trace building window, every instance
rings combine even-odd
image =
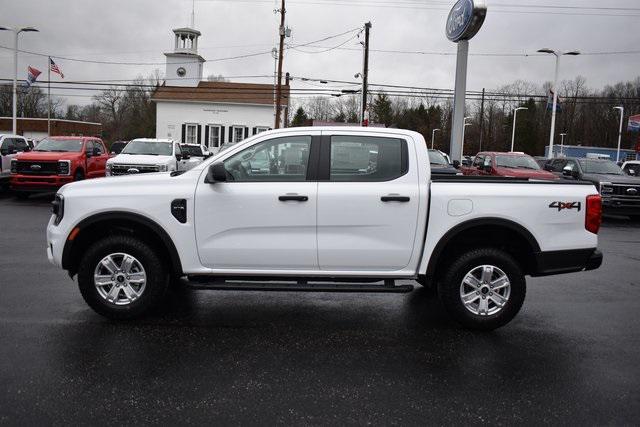
[[[208,133],[208,140],[206,141],[206,145],[211,148],[218,147],[220,146],[222,142],[221,129],[221,125],[208,125],[209,130]]]
[[[241,126],[232,126],[232,142],[239,142],[243,140],[244,138],[245,131],[245,127]]]
[[[184,143],[191,144],[196,144],[197,142],[197,124],[186,124],[185,129],[185,139]]]
[[[257,126],[255,132],[255,134],[258,134],[270,130],[270,128],[265,126]]]

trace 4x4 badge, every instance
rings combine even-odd
[[[549,208],[556,209],[559,211],[566,209],[570,210],[575,209],[579,212],[581,209],[581,202],[563,202],[555,201],[555,202],[550,203]]]

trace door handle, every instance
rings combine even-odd
[[[298,195],[293,194],[289,195],[282,195],[278,197],[279,201],[284,201],[282,202],[290,201],[294,201],[305,202],[309,200],[308,196]]]
[[[398,202],[405,203],[410,201],[410,197],[404,196],[393,195],[390,195],[386,196],[382,196],[381,199],[382,202]]]

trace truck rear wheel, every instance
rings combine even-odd
[[[441,299],[446,309],[453,318],[467,328],[479,330],[492,330],[503,326],[513,319],[522,307],[526,292],[526,281],[521,268],[509,254],[501,250],[492,248],[483,248],[467,252],[458,257],[447,269],[439,285],[438,291]]]
[[[115,320],[136,318],[146,314],[161,301],[167,288],[169,276],[160,257],[146,242],[131,236],[121,235],[112,235],[99,240],[88,248],[80,262],[78,273],[78,282],[81,293],[88,305],[101,315]]]

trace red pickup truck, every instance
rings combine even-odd
[[[46,138],[39,142],[33,151],[22,153],[12,159],[10,185],[12,190],[16,192],[18,197],[26,197],[29,193],[54,191],[67,183],[88,178],[105,177],[105,165],[109,155],[102,140],[94,137],[77,137],[59,136]]]
[[[532,157],[524,153],[506,152],[482,152],[477,154],[471,166],[461,166],[460,168],[464,175],[480,175],[510,177],[521,178],[551,180],[555,180],[559,178],[552,173],[542,169]]]

